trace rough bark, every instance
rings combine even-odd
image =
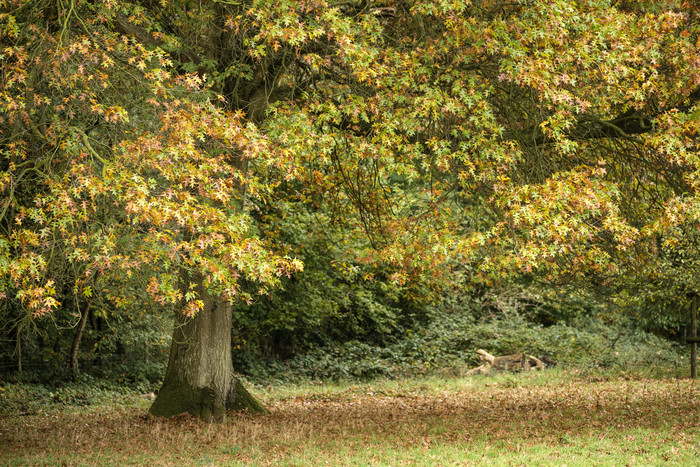
[[[193,318],[188,318],[179,313],[176,317],[168,367],[163,385],[150,409],[151,413],[158,416],[169,417],[184,413],[188,413],[206,420],[223,420],[227,410],[246,410],[252,413],[263,413],[268,412],[244,387],[234,374],[231,356],[231,307],[218,301],[202,292],[200,296],[204,303],[204,308]]]

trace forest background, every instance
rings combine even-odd
[[[55,385],[78,377],[157,390],[165,377],[169,347],[180,345],[176,332],[221,309],[232,333],[223,337],[235,371],[251,381],[391,377],[440,372],[460,373],[476,363],[476,348],[499,354],[523,352],[592,371],[608,368],[678,371],[691,301],[698,290],[698,134],[700,118],[700,11],[694,2],[564,1],[160,1],[0,1],[0,110],[0,283],[2,336],[0,355],[2,379]]]

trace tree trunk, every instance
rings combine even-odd
[[[523,371],[526,372],[537,370],[543,370],[547,365],[541,360],[533,356],[522,353],[496,357],[482,349],[478,349],[477,354],[483,364],[465,373],[469,376],[477,373],[486,374],[490,373],[491,369],[515,372]]]
[[[188,318],[180,313],[176,315],[175,326],[167,371],[163,385],[150,409],[150,413],[159,416],[169,417],[187,412],[206,420],[214,419],[219,420],[224,418],[227,410],[247,410],[252,413],[268,412],[243,386],[241,382],[234,376],[231,355],[231,306],[217,301],[200,289],[200,297],[204,303],[203,309],[193,318]]]
[[[18,366],[18,373],[21,380],[22,377],[23,368],[22,365],[22,357],[21,334],[21,329],[18,328],[17,335],[16,347],[16,351]]]
[[[71,347],[69,362],[73,377],[77,378],[79,373],[78,360],[78,354],[83,333],[86,326],[87,320],[91,310],[91,304],[89,301],[82,314],[77,327]]]
[[[698,300],[698,296],[694,295],[692,299],[691,311],[691,315],[690,332],[691,339],[689,340],[691,344],[691,379],[697,379],[697,345],[698,341],[697,336],[697,318]]]

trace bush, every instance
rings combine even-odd
[[[114,400],[132,399],[136,401],[142,401],[137,395],[154,391],[155,385],[145,383],[128,385],[105,379],[97,379],[87,376],[82,376],[76,381],[54,384],[46,384],[10,382],[0,385],[0,414],[21,415],[55,411],[73,407],[107,406],[113,404]]]
[[[503,355],[523,352],[536,356],[546,355],[565,367],[612,371],[639,371],[647,374],[656,373],[679,364],[681,359],[676,346],[665,340],[639,330],[619,331],[608,326],[599,319],[588,317],[573,320],[571,324],[558,323],[544,328],[519,317],[494,319],[478,321],[469,313],[437,315],[430,325],[408,332],[402,337],[389,345],[381,346],[355,341],[317,348],[284,362],[276,362],[266,368],[258,367],[259,371],[248,376],[255,380],[283,379],[287,380],[366,379],[378,377],[394,378],[428,374],[449,369],[460,375],[465,369],[479,365],[476,350],[482,348],[495,355]]]

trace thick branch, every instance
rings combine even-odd
[[[155,37],[146,29],[129,21],[127,17],[121,14],[117,14],[114,22],[115,30],[121,34],[134,38],[142,44],[154,47],[162,47],[165,43],[163,41]],[[184,48],[180,48],[179,52],[186,61],[197,63],[200,61],[196,55]],[[172,57],[179,60],[182,57]]]
[[[700,100],[700,86],[689,95],[687,99],[670,108],[665,109],[650,115],[646,115],[633,108],[611,120],[603,120],[587,115],[582,115],[574,126],[566,132],[566,136],[572,140],[579,141],[601,139],[622,139],[640,144],[642,140],[635,136],[651,132],[655,126],[655,119],[662,113],[672,110],[686,111]],[[504,139],[517,140],[523,147],[541,146],[555,141],[552,137],[544,133],[538,125],[525,130],[506,133]]]

